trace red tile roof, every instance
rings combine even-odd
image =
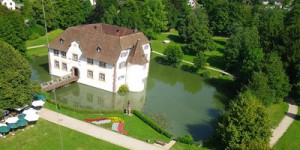
[[[141,44],[141,43],[139,39],[138,40],[133,50],[131,50],[131,51],[128,58],[128,62],[132,64],[136,64],[143,65],[148,63],[148,61],[144,53],[144,51]]]
[[[82,51],[82,56],[84,57],[93,59],[99,61],[105,62],[109,64],[115,64],[120,56],[121,51],[126,49],[133,48],[135,44],[140,38],[140,45],[143,45],[149,43],[147,37],[141,32],[134,32],[134,30],[126,28],[105,24],[89,24],[85,25],[70,27],[66,29],[66,30],[50,43],[49,48],[50,48],[62,51],[67,52],[73,41],[76,41],[79,45],[79,46]],[[101,50],[101,52],[97,52],[98,46]],[[60,43],[62,38],[63,42],[64,43]],[[143,61],[138,63],[144,63]]]

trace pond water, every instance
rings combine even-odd
[[[220,93],[217,92],[216,88],[206,83],[204,79],[194,74],[182,71],[182,70],[167,66],[158,64],[155,62],[151,62],[149,75],[147,83],[147,87],[144,92],[136,93],[130,93],[125,96],[120,95],[101,90],[78,83],[74,83],[66,87],[58,89],[55,92],[58,101],[75,107],[82,108],[99,110],[124,109],[126,108],[128,100],[131,102],[133,108],[141,111],[145,113],[155,113],[162,114],[167,119],[171,126],[171,128],[167,130],[175,136],[182,136],[189,132],[196,141],[205,139],[212,134],[212,130],[211,121],[218,116],[219,112],[223,110],[224,107],[219,98]],[[52,78],[48,73],[47,56],[42,57],[36,57],[31,60],[30,61],[32,72],[32,80],[36,80],[43,82],[50,80]]]

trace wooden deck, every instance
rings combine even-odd
[[[73,82],[75,82],[79,79],[78,78],[77,76],[67,75],[68,76],[64,76],[57,79],[46,82],[42,84],[41,85],[42,91],[48,92],[53,90],[57,88],[59,88],[67,85]]]

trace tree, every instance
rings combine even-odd
[[[283,32],[284,28],[284,12],[283,10],[279,8],[274,8],[276,9],[264,9],[260,11],[259,24],[258,28],[260,37],[260,42],[264,51],[267,52],[277,51],[277,45],[282,42],[280,42],[280,36]]]
[[[216,137],[218,141],[219,139],[221,149],[242,149],[243,147],[247,149],[254,145],[258,145],[255,143],[259,143],[259,145],[263,145],[264,147],[260,147],[256,146],[257,148],[262,149],[267,146],[269,142],[269,139],[271,135],[271,128],[269,119],[267,113],[265,109],[257,99],[249,93],[239,94],[238,100],[232,101],[229,106],[225,113],[220,117],[220,121],[216,130]]]
[[[183,57],[183,53],[180,47],[176,45],[169,45],[169,47],[168,45],[163,53],[165,56],[165,63],[171,65],[178,66]]]
[[[130,28],[133,29],[137,29],[142,30],[142,23],[141,19],[142,17],[140,13],[139,6],[140,4],[135,0],[127,0],[121,7],[120,11],[118,14],[118,16],[115,21],[117,25]]]
[[[155,38],[156,34],[160,33],[161,31],[165,31],[167,28],[167,21],[165,9],[164,10],[165,6],[163,5],[161,0],[145,0],[141,7],[142,9],[142,11],[140,11],[142,18],[141,16],[142,22],[142,30],[147,36],[151,38]]]
[[[185,51],[187,53],[193,55],[197,54],[200,51],[210,50],[214,50],[215,48],[211,33],[208,27],[207,15],[203,11],[199,10],[196,10],[196,11],[187,16],[180,24],[178,27],[179,36],[184,40],[187,44]]]
[[[204,53],[205,52],[199,51],[201,52],[197,53],[193,61],[194,64],[197,69],[201,69],[204,68],[204,67],[206,63],[206,59]]]
[[[254,72],[252,76],[252,78],[250,82],[242,91],[247,92],[245,93],[249,92],[259,100],[263,105],[268,106],[273,103],[274,103],[276,99],[275,98],[275,94],[271,88],[269,84],[269,81],[267,75],[262,72]]]
[[[15,11],[9,10],[4,6],[0,5],[0,39],[8,43],[14,47],[16,49],[23,55],[25,55],[26,50],[25,43],[26,40],[29,34],[29,33],[25,24],[24,25],[24,20],[22,16],[17,12]]]
[[[288,96],[289,93],[291,89],[291,87],[289,83],[289,80],[287,76],[283,67],[283,64],[279,56],[275,53],[272,53],[268,55],[264,63],[264,65],[263,69],[262,69],[267,76],[268,78],[268,84],[270,87],[270,88],[274,94],[276,100],[278,100]]]
[[[1,59],[0,68],[0,108],[5,108],[3,109],[12,108],[18,108],[31,103],[33,96],[31,93],[36,87],[32,85],[30,80],[31,72],[29,64],[13,47],[6,43],[2,41],[0,41],[0,61]]]

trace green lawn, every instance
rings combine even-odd
[[[267,111],[269,115],[271,122],[271,124],[273,128],[277,128],[276,127],[280,122],[283,118],[288,109],[288,104],[285,102],[281,102],[277,104],[273,104],[267,108]]]
[[[43,36],[35,40],[26,41],[26,47],[36,46],[40,45],[44,45],[48,43],[47,42],[46,36]],[[63,30],[59,29],[55,29],[57,30],[54,30],[48,33],[49,42],[50,42],[56,38],[59,34],[63,32]]]
[[[61,113],[71,117],[76,118],[80,120],[83,120],[87,118],[97,118],[114,117],[118,117],[124,119],[125,123],[124,128],[124,130],[128,131],[128,136],[144,141],[147,141],[145,140],[150,139],[152,144],[155,140],[161,140],[168,143],[171,140],[166,137],[162,135],[157,132],[134,115],[130,116],[129,116],[122,114],[112,114],[108,115],[94,114],[82,114],[71,111],[61,108],[59,109],[59,113]],[[56,111],[55,106],[49,103],[46,103],[45,107],[50,109]]]
[[[296,118],[292,124],[288,129],[286,133],[282,136],[274,147],[274,149],[279,150],[283,150],[281,149],[288,150],[299,150],[300,148],[300,112],[298,107],[298,114]]]
[[[39,48],[29,49],[26,51],[27,55],[32,57],[37,56],[43,56],[48,55],[48,52],[47,47],[41,47]]]
[[[160,33],[162,34],[158,35],[156,40],[152,40],[151,43],[151,47],[153,51],[157,51],[158,52],[163,53],[165,49],[168,45],[177,45],[182,47],[186,45],[180,38],[177,31],[173,29],[169,31],[171,32]],[[207,61],[210,65],[211,66],[216,68],[223,69],[225,68],[224,63],[225,65],[223,58],[223,53],[226,43],[227,39],[226,37],[222,37],[216,36],[217,37],[213,37],[214,43],[216,47],[216,50],[212,51],[205,51],[205,55],[207,56]],[[190,62],[193,62],[193,60],[195,56],[188,55],[184,55],[182,59]],[[170,43],[168,44],[163,43],[164,40],[170,40]]]
[[[57,124],[52,123],[47,121],[40,119],[34,127],[27,126],[24,132],[20,131],[21,130],[16,131],[16,135],[9,134],[6,138],[0,138],[0,149],[3,150],[56,150],[61,149],[59,129]],[[64,127],[60,127],[62,140],[63,149],[68,150],[90,150],[109,149],[113,150],[126,149],[112,144],[92,137],[70,129]]]

